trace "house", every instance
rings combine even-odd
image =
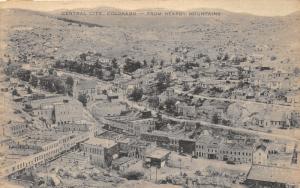
[[[269,166],[256,165],[252,165],[252,166],[249,172],[248,172],[245,184],[252,187],[261,188],[299,188],[300,184],[300,170],[298,169],[292,168],[288,168]]]
[[[189,76],[185,76],[180,78],[181,83],[179,84],[185,85],[189,87],[191,87],[196,83],[196,79],[194,79]]]
[[[217,159],[217,156],[219,147],[218,147],[221,141],[221,139],[216,137],[214,137],[208,134],[204,134],[206,135],[202,135],[196,140],[195,147],[195,153],[197,157],[201,157],[209,159]]]
[[[82,149],[84,153],[89,159],[91,164],[103,167],[109,167],[114,159],[118,158],[119,149],[118,144],[114,141],[112,140],[99,138],[95,137],[91,137],[86,142],[82,143]]]
[[[176,135],[170,135],[169,138],[169,148],[167,149],[178,152],[179,154],[179,142],[180,138]]]
[[[171,153],[170,151],[163,149],[159,148],[155,148],[155,149],[147,153],[145,157],[145,165],[150,166],[148,167],[155,166],[158,168],[160,168],[164,167]]]
[[[7,124],[1,127],[0,130],[0,136],[4,136],[2,137],[9,136],[21,136],[25,134],[25,133],[29,131],[28,126],[26,123],[16,122],[15,123]]]
[[[232,143],[222,142],[224,143],[220,144],[218,155],[218,159],[220,160],[229,161],[237,163],[251,163],[252,161],[252,146],[251,146],[244,144],[236,143]]]
[[[209,134],[203,134],[196,140],[195,153],[196,157],[201,157],[209,159],[214,159],[226,161],[230,161],[240,163],[251,163],[252,161],[252,147],[243,143],[226,141],[218,137],[215,137]]]
[[[82,132],[86,132],[90,130],[90,127],[92,127],[92,124],[91,123],[84,120],[79,121],[72,122],[65,124],[61,124],[61,125],[57,127],[57,130],[64,132],[77,131]]]
[[[257,146],[255,151],[253,153],[253,159],[252,163],[254,164],[261,165],[267,165],[268,161],[268,151],[266,146],[262,144],[258,146]]]
[[[56,124],[61,125],[59,124],[64,124],[76,121],[82,120],[83,116],[83,109],[82,105],[79,101],[75,100],[64,100],[64,101],[56,103],[53,104],[54,116],[54,120]]]
[[[169,134],[165,132],[161,131],[154,131],[150,132],[142,133],[140,137],[142,141],[143,140],[150,142],[154,142],[158,145],[157,146],[168,148],[170,143]]]
[[[288,126],[289,122],[288,120],[288,116],[287,112],[281,111],[274,111],[270,112],[266,112],[266,114],[259,114],[253,117],[255,122],[254,123],[259,126],[262,127],[272,127],[283,128],[287,126]]]
[[[196,109],[196,108],[197,107],[188,105],[185,103],[178,102],[174,105],[176,105],[176,110],[179,116],[180,115],[186,117],[196,117],[197,114]]]
[[[159,102],[162,103],[163,103],[168,99],[175,97],[175,90],[172,88],[168,88],[160,95],[159,96]]]
[[[155,130],[155,122],[153,118],[148,118],[144,119],[140,119],[131,121],[128,123],[128,132],[139,136],[140,135],[143,133],[147,132],[151,132],[151,131]]]
[[[145,141],[138,140],[134,140],[129,144],[128,153],[128,157],[139,159],[143,160],[145,157],[148,151],[153,150],[156,146],[156,144],[154,143],[149,142]]]
[[[94,101],[96,99],[97,95],[97,81],[93,80],[81,80],[83,81],[78,81],[74,84],[73,89],[73,96],[76,100],[81,95],[86,95],[88,101]]]
[[[0,138],[0,155],[2,155],[7,152],[7,151],[9,148],[9,144],[11,140],[3,136]]]
[[[124,138],[126,139],[121,139],[117,141],[119,145],[119,157],[128,157],[129,155],[129,150],[130,146],[133,141],[133,140],[129,138]]]
[[[288,103],[292,105],[299,105],[300,101],[300,93],[298,92],[290,92],[285,96],[286,98],[286,103]]]

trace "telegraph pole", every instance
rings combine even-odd
[[[150,171],[150,181],[151,179],[151,164],[149,169]]]
[[[157,165],[156,168],[156,181],[155,181],[157,184]]]
[[[181,159],[179,159],[180,165],[180,175],[182,175],[181,166]]]

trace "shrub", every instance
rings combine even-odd
[[[129,172],[125,172],[122,176],[122,177],[127,179],[128,180],[139,180],[143,178],[144,176],[144,172],[138,171],[127,171]]]

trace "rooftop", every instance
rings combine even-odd
[[[300,169],[285,168],[279,167],[263,166],[257,165],[253,165],[248,174],[247,179],[262,181],[267,182],[275,182],[293,184],[300,184]]]
[[[131,160],[132,160],[132,158],[126,157],[121,157],[123,158],[119,158],[112,161],[112,165],[114,165],[118,166],[128,162]]]
[[[163,149],[159,148],[155,148],[157,149],[153,150],[148,154],[145,156],[148,157],[153,158],[160,159],[171,153],[170,151]]]
[[[94,137],[92,137],[84,143],[92,145],[98,145],[103,147],[108,148],[112,147],[117,144],[115,141],[107,139],[100,138]]]
[[[255,150],[262,149],[263,151],[267,151],[265,150],[267,149],[265,145],[261,144],[255,148],[257,149]]]
[[[83,80],[85,81],[80,81],[76,86],[79,90],[83,90],[87,89],[96,88],[97,84],[97,81],[93,80]]]

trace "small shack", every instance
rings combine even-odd
[[[159,148],[155,148],[157,149],[153,150],[147,154],[146,153],[145,160],[145,164],[148,166],[155,166],[159,168],[164,167],[168,159],[171,152],[167,150]]]

